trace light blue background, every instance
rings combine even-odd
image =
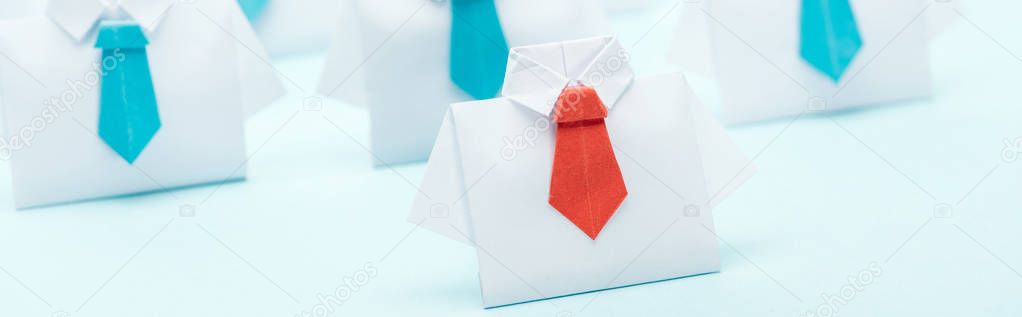
[[[969,1],[961,11],[968,20],[960,19],[933,43],[936,96],[929,100],[735,127],[730,131],[759,167],[759,173],[714,212],[724,261],[721,273],[489,310],[482,310],[474,251],[403,221],[425,166],[420,164],[373,170],[368,150],[367,112],[328,101],[321,110],[307,110],[324,59],[320,54],[272,61],[289,83],[291,94],[248,123],[249,179],[243,182],[25,211],[13,211],[8,181],[0,187],[0,316],[175,316],[291,316],[316,309],[320,294],[331,293],[369,264],[377,274],[341,304],[331,304],[329,316],[601,316],[681,315],[694,316],[796,316],[825,305],[842,315],[1015,316],[1022,314],[1022,255],[1020,162],[1003,158],[1004,140],[1021,137],[1022,45],[1018,1]],[[690,4],[667,1],[656,7],[614,18],[624,43],[639,43],[631,49],[640,73],[677,71],[663,60],[678,12]],[[840,293],[852,276],[868,270],[873,262],[881,271],[870,283],[851,292],[851,300],[829,303],[822,297]],[[711,106],[715,100],[710,82],[691,79]],[[950,3],[936,2],[930,12],[954,14]],[[950,217],[934,217],[940,203],[951,205]],[[54,164],[74,164],[73,158],[58,158]],[[9,168],[3,166],[0,178],[9,179]],[[191,207],[195,217],[182,217]]]

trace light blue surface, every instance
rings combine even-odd
[[[862,42],[855,16],[848,0],[803,0],[802,5],[801,28],[801,56],[811,65],[825,74],[837,83],[862,46]]]
[[[58,310],[72,316],[293,316],[330,306],[329,316],[797,316],[826,304],[838,308],[838,316],[1020,316],[1022,249],[1018,245],[1022,220],[1022,161],[1003,141],[1022,136],[1020,86],[1022,42],[1017,15],[1022,4],[1006,1],[971,2],[962,12],[970,20],[957,22],[933,44],[936,96],[927,100],[822,116],[813,115],[733,128],[732,135],[755,160],[760,172],[714,212],[721,243],[723,267],[720,273],[489,310],[481,308],[474,251],[403,222],[424,167],[420,164],[374,170],[365,149],[368,139],[367,114],[361,109],[328,102],[321,111],[305,97],[312,93],[323,58],[319,55],[274,61],[280,72],[296,82],[291,94],[248,124],[249,181],[127,198],[15,212],[7,181],[0,189],[0,316],[51,316]],[[675,24],[673,16],[658,22],[673,3],[615,19],[639,73],[674,71],[662,60]],[[714,105],[713,89],[707,80],[690,78],[706,101]],[[320,307],[320,296],[340,289],[345,301]],[[846,302],[824,299],[844,289],[856,289]],[[872,283],[849,287],[848,277],[862,273]],[[930,14],[948,14],[951,3],[935,3]],[[54,164],[73,164],[73,158],[56,158]],[[365,285],[354,281],[372,275]],[[5,167],[0,177],[10,178]]]
[[[494,0],[451,0],[452,14],[450,60],[450,75],[453,82],[463,90],[476,99],[489,99],[497,96],[503,84],[508,58],[509,50],[497,12]]]
[[[101,60],[97,62],[102,69],[98,134],[110,147],[129,163],[133,163],[146,147],[161,126],[155,92],[146,50],[145,48],[149,43],[139,23],[128,21],[101,21],[95,46],[102,50]]]

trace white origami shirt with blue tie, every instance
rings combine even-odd
[[[263,63],[265,53],[233,0],[206,0],[187,3],[170,0],[124,0],[110,6],[98,0],[50,0],[46,14],[0,22],[0,51],[10,59],[0,59],[0,103],[5,131],[0,154],[11,159],[14,181],[13,188],[17,206],[25,207],[159,190],[183,186],[244,178],[246,156],[243,126],[245,116],[270,103],[284,92],[270,65]],[[94,48],[97,21],[113,16],[128,17],[144,27],[150,44],[147,49],[162,126],[134,164],[127,164],[97,136],[101,71],[116,64],[115,60],[101,61],[101,50]]]

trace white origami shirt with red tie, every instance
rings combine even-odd
[[[709,113],[699,103],[681,75],[663,75],[635,78],[629,65],[627,53],[612,36],[557,43],[513,48],[502,98],[454,104],[447,115],[436,144],[409,221],[477,248],[484,305],[490,307],[719,271],[719,254],[710,210],[753,174],[755,169]],[[589,237],[548,203],[557,127],[549,120],[556,100],[568,83],[577,80],[596,89],[609,112],[605,122],[629,194],[596,238]]]

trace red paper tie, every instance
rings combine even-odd
[[[565,87],[557,101],[553,120],[557,123],[556,144],[550,190],[549,203],[591,238],[595,239],[626,197],[627,192],[622,175],[611,144],[605,122],[608,111],[593,88],[580,85]]]

